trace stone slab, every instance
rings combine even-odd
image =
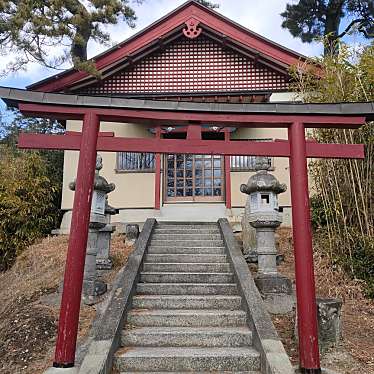
[[[223,284],[208,284],[186,283],[139,283],[137,287],[137,291],[140,295],[144,294],[155,295],[238,295],[237,285],[235,283]]]
[[[200,327],[196,328],[192,327],[144,327],[142,328],[133,328],[124,330],[122,336],[122,346],[127,346],[132,347],[136,346],[149,347],[234,347],[251,346],[252,342],[252,334],[248,327]]]
[[[208,371],[227,370],[260,370],[260,364],[259,354],[250,348],[215,348],[211,349],[207,348],[150,348],[136,347],[116,356],[116,368],[122,371],[139,370],[151,372],[154,371],[187,371],[204,370]]]
[[[233,310],[241,308],[241,296],[229,295],[157,295],[136,295],[133,299],[133,307],[140,309],[210,309]]]
[[[43,373],[46,374],[78,374],[79,372],[77,367],[69,368],[60,368],[50,367]]]

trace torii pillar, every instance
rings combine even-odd
[[[310,214],[307,161],[305,131],[305,125],[301,122],[294,122],[289,126],[288,134],[290,145],[290,170],[292,213],[296,284],[299,346],[299,355],[300,369],[303,374],[321,374],[318,338],[317,313],[313,258],[312,235],[311,231]],[[308,316],[315,316],[315,318],[309,318]]]
[[[96,151],[100,122],[97,115],[90,112],[84,115],[82,133],[75,192],[69,242],[66,263],[59,321],[58,328],[58,335],[56,345],[54,367],[61,368],[65,368],[74,367],[76,345],[79,322],[79,316],[83,279],[83,271],[84,267],[88,234],[96,160]]]

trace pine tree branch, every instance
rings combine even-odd
[[[363,18],[359,19],[357,19],[352,21],[346,28],[343,32],[338,35],[337,34],[337,39],[341,39],[343,37],[347,34],[348,34],[351,29],[357,24],[360,24],[362,26],[367,23],[367,20]]]

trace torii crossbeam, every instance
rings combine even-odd
[[[82,134],[51,135],[22,134],[19,139],[19,148],[80,150],[75,194],[64,282],[54,366],[59,367],[74,367],[80,304],[96,156],[97,151],[115,152],[120,151],[166,153],[183,153],[288,157],[290,161],[290,170],[298,320],[300,367],[303,373],[321,373],[319,354],[310,214],[307,166],[307,158],[364,158],[364,145],[320,144],[305,140],[305,128],[319,127],[345,129],[359,128],[365,121],[374,119],[374,109],[371,103],[363,104],[342,104],[329,106],[290,104],[279,108],[271,104],[251,104],[235,106],[226,104],[219,105],[191,103],[187,105],[177,103],[119,99],[110,104],[107,98],[96,98],[28,92],[24,94],[18,90],[0,89],[0,96],[8,102],[17,103],[20,110],[26,115],[51,118],[83,120]],[[288,140],[263,143],[226,141],[201,141],[201,123],[219,124],[224,127],[232,126],[280,128],[288,128]],[[160,135],[159,125],[180,124],[187,125],[187,140],[118,138],[109,133],[99,133],[100,120],[130,123],[146,123],[159,129],[155,132]]]

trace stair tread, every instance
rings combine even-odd
[[[144,275],[159,275],[161,274],[166,275],[170,274],[175,275],[179,274],[182,275],[233,275],[233,273],[229,272],[185,272],[177,271],[179,272],[161,271],[157,272],[151,271],[144,271],[140,273]]]
[[[177,371],[179,372],[169,372],[171,371],[165,372],[144,371],[131,372],[127,371],[121,371],[120,374],[191,374],[191,371],[185,372]],[[214,374],[229,374],[227,373],[234,374],[261,374],[261,372],[259,371],[214,371]],[[195,371],[192,373],[199,374],[212,374],[212,372],[210,371]]]
[[[244,310],[236,309],[238,310],[228,310],[206,309],[183,309],[185,310],[177,309],[133,309],[129,311],[129,314],[138,315],[161,315],[168,316],[173,315],[171,316],[198,315],[210,315],[214,316],[219,315],[236,315],[241,316],[246,314]]]
[[[154,299],[162,298],[169,299],[192,299],[196,300],[207,299],[231,299],[229,300],[237,299],[241,299],[241,296],[237,295],[187,295],[189,294],[183,295],[165,295],[162,294],[158,295],[135,295],[134,298],[140,299],[138,298],[145,299],[145,298]]]
[[[205,334],[210,333],[214,334],[221,333],[250,334],[251,332],[248,326],[244,326],[232,327],[228,326],[218,327],[203,327],[183,327],[185,326],[177,327],[135,327],[131,326],[131,328],[124,328],[123,333],[133,334],[131,333],[140,334],[145,334],[149,333],[156,334],[176,334],[178,333],[185,334],[189,333],[194,334]]]
[[[248,356],[259,357],[260,355],[256,350],[251,347],[215,347],[211,348],[199,347],[125,347],[117,351],[116,356],[119,356],[123,358],[130,357],[142,357],[146,358],[155,357],[193,357],[219,357],[219,358],[227,356],[234,357],[239,357]]]
[[[147,282],[146,284],[149,286],[151,285],[158,286],[162,285],[175,286],[236,286],[236,283],[178,283],[180,282],[172,283],[151,283]],[[137,283],[142,285],[145,283]]]
[[[189,258],[192,256],[196,258],[200,258],[203,259],[210,258],[213,256],[216,258],[226,258],[228,257],[224,254],[196,254],[190,255],[192,254],[176,253],[165,253],[167,254],[161,253],[163,254],[151,253],[153,254],[148,254],[148,256],[153,256],[160,258],[170,256],[179,256]],[[204,261],[201,262],[204,263]]]
[[[162,262],[162,266],[173,265],[171,266],[184,265],[194,265],[192,266],[198,265],[217,266],[222,265],[226,265],[230,263],[226,262],[218,262],[214,263],[204,262],[200,263],[188,262],[180,262],[182,263],[174,262],[171,263],[165,262],[163,264]],[[160,263],[149,262],[145,261],[144,264],[149,265],[155,265],[159,266],[160,264]]]
[[[180,249],[186,249],[184,248],[192,249],[190,248],[197,249],[204,249],[208,250],[215,249],[223,249],[226,247],[222,246],[212,246],[214,247],[200,246],[189,247],[185,246],[187,247],[177,247],[178,251]],[[162,245],[151,245],[150,244],[149,249],[162,248],[164,248],[168,246]],[[173,249],[175,249],[175,247],[170,247]]]

